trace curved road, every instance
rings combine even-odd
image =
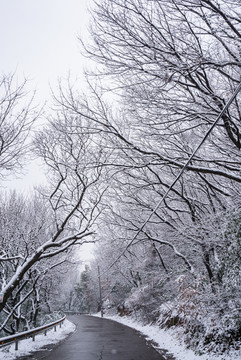
[[[40,357],[36,354],[24,358],[27,359],[64,360],[166,360],[167,358],[160,355],[154,348],[150,346],[142,335],[135,330],[118,323],[111,320],[82,315],[67,316],[71,322],[75,323],[77,327],[75,332],[64,341],[46,353],[46,352],[39,353]]]

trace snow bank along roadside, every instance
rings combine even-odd
[[[178,360],[236,360],[241,360],[241,350],[233,352],[228,355],[212,355],[208,354],[202,355],[197,355],[191,350],[187,349],[182,339],[182,335],[176,330],[164,330],[156,325],[142,325],[133,319],[129,317],[121,317],[117,315],[105,315],[104,317],[118,322],[137,330],[147,337],[148,340],[151,340],[158,344],[157,348],[166,350]],[[92,316],[100,316],[99,312],[98,314]]]
[[[42,349],[46,345],[53,344],[57,343],[67,337],[71,333],[76,329],[75,325],[69,321],[65,320],[61,328],[58,325],[56,331],[54,331],[54,328],[48,331],[45,337],[43,333],[36,336],[34,341],[30,338],[19,342],[17,351],[15,351],[15,345],[14,343],[8,346],[4,347],[0,349],[0,360],[11,360],[16,359],[21,356],[29,355],[31,352],[36,351]]]

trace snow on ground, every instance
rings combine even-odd
[[[161,329],[156,325],[141,325],[140,323],[129,317],[121,317],[117,315],[112,316],[104,315],[105,318],[113,320],[128,326],[137,330],[146,336],[148,340],[151,340],[158,344],[157,348],[161,349],[165,349],[174,356],[176,360],[237,360],[241,360],[241,350],[233,352],[228,355],[224,355],[218,356],[206,354],[207,355],[197,355],[191,350],[186,348],[185,344],[181,339],[182,337],[180,333],[178,339],[178,332],[170,329],[166,330]],[[96,314],[98,315],[93,316],[100,316],[100,314]]]
[[[4,347],[0,349],[0,360],[10,360],[17,359],[18,357],[27,355],[34,351],[40,350],[42,348],[47,345],[57,343],[67,337],[71,333],[75,330],[75,325],[69,321],[65,320],[61,328],[58,325],[55,333],[54,328],[48,331],[46,336],[43,334],[36,335],[34,342],[31,338],[25,340],[19,341],[18,345],[18,349],[16,352],[14,343],[8,346]]]

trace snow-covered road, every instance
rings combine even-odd
[[[181,332],[181,327],[179,330],[179,334],[177,330],[164,330],[156,325],[142,325],[138,322],[129,317],[121,317],[117,315],[111,316],[105,314],[105,317],[119,322],[125,325],[133,328],[137,330],[146,336],[150,340],[154,341],[157,345],[158,349],[165,349],[163,354],[167,353],[173,355],[176,360],[241,360],[241,349],[233,352],[228,355],[196,355],[191,349],[187,349],[183,341],[182,342],[183,336]],[[100,314],[95,315],[100,317]]]
[[[157,345],[158,349],[166,349],[160,352],[165,356],[171,357],[171,355],[177,360],[241,360],[241,350],[234,352],[228,356],[216,355],[218,356],[210,355],[197,355],[191,350],[186,348],[182,340],[182,334],[180,333],[178,338],[178,332],[169,330],[168,331],[161,329],[157,326],[153,325],[142,325],[129,317],[121,317],[116,315],[112,316],[105,315],[105,317],[128,326],[137,330],[147,337],[147,339],[154,341]],[[19,344],[19,350],[15,352],[15,345],[13,344],[0,350],[0,360],[13,360],[22,357],[26,357],[33,352],[46,348],[47,345],[56,344],[66,338],[69,334],[73,333],[76,327],[73,323],[66,319],[61,329],[58,325],[56,333],[53,329],[49,331],[47,336],[41,335],[36,336],[35,342],[30,339],[23,340]],[[97,314],[96,316],[101,316]]]

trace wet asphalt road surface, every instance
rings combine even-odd
[[[166,360],[166,358],[161,355],[146,341],[144,336],[143,336],[135,330],[118,323],[111,320],[82,315],[72,315],[67,318],[76,325],[76,331],[64,341],[50,351],[42,353],[40,357],[38,356],[25,357],[25,359],[65,360]]]

